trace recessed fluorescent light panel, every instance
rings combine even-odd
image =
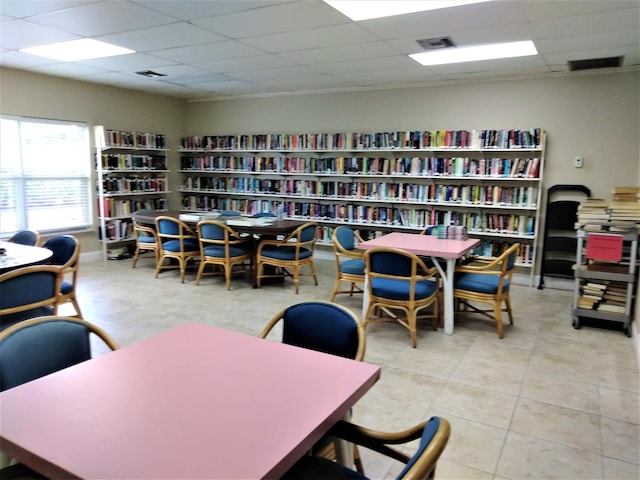
[[[66,62],[80,61],[113,56],[135,53],[135,51],[103,42],[91,39],[76,40],[45,45],[20,49],[21,52]]]
[[[387,1],[381,0],[323,0],[328,4],[350,18],[355,21],[386,17],[416,12],[446,8],[469,4],[486,2],[491,0],[398,0]]]
[[[457,47],[440,50],[435,50],[408,55],[413,59],[425,66],[459,63],[485,60],[535,55],[538,53],[532,41],[520,41],[516,42],[497,44],[492,44],[468,47]]]

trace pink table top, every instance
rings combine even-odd
[[[200,324],[190,323],[89,361],[0,393],[0,450],[48,476],[115,479],[205,479],[250,479],[279,477],[369,390],[379,377],[380,367]]]
[[[417,255],[423,255],[447,258],[460,258],[468,252],[481,241],[477,239],[457,240],[441,239],[431,235],[426,235],[398,232],[391,233],[359,244],[357,248],[366,250],[377,247],[388,247],[401,249]]]

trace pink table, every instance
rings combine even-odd
[[[477,239],[457,240],[441,239],[435,236],[398,232],[394,232],[374,239],[366,241],[358,245],[358,248],[366,250],[376,247],[388,247],[401,249],[417,255],[431,256],[443,280],[444,308],[444,332],[449,335],[453,334],[454,328],[453,281],[456,260],[462,257],[481,242]],[[366,311],[368,298],[367,300],[366,289],[363,301],[363,311]],[[446,259],[446,269],[441,266],[439,259]]]
[[[64,477],[126,479],[251,479],[279,477],[369,390],[379,377],[380,369],[376,366],[200,324],[190,323],[92,360],[0,393],[0,450],[49,477]]]

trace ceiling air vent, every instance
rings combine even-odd
[[[449,48],[457,46],[450,37],[436,37],[433,38],[417,40],[417,43],[425,50],[431,50]]]
[[[153,78],[167,76],[166,74],[163,74],[149,70],[145,70],[147,71],[139,71],[134,73],[151,78]]]
[[[617,56],[615,57],[607,57],[590,59],[576,60],[572,60],[568,61],[569,71],[577,71],[594,69],[605,68],[616,68],[622,66],[624,56]]]

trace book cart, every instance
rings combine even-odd
[[[623,323],[623,331],[627,336],[631,336],[631,323],[633,319],[633,305],[637,276],[638,240],[638,231],[635,225],[626,225],[607,222],[603,223],[579,223],[577,230],[577,241],[572,318],[573,328],[580,329],[582,317]]]

